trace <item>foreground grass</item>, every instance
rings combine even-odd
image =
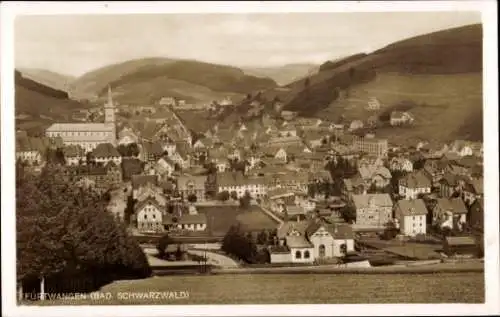
[[[41,305],[125,305],[172,304],[176,305],[197,304],[332,304],[367,303],[479,303],[484,302],[484,273],[441,273],[439,274],[392,274],[378,275],[356,274],[325,275],[319,274],[290,275],[276,274],[257,275],[177,276],[152,277],[144,280],[115,282],[102,288],[100,292],[109,292],[112,299],[104,300],[62,300],[44,301]],[[187,298],[177,299],[117,299],[118,292],[184,292],[189,294]]]

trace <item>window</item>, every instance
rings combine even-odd
[[[145,213],[144,218],[145,219],[147,219],[147,215]]]
[[[302,256],[301,251],[296,251],[295,256],[296,259],[301,259]]]
[[[310,258],[310,252],[306,250],[304,253],[304,258],[306,259]]]
[[[325,245],[321,244],[319,247],[319,256],[320,258],[325,257]]]

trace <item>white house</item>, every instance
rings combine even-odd
[[[264,197],[267,193],[267,186],[263,177],[247,177],[240,173],[234,172],[225,172],[217,175],[218,192],[226,191],[230,193],[234,191],[237,195],[238,198],[243,197],[247,191],[253,198],[260,198]]]
[[[152,198],[147,199],[138,203],[135,208],[135,212],[137,223],[137,229],[142,232],[162,232],[163,228],[162,215],[163,217],[162,209],[156,200]]]
[[[199,214],[194,206],[190,206],[188,214],[184,214],[178,219],[177,224],[177,229],[189,231],[197,231],[195,232],[205,231],[207,228],[207,219],[205,214]]]
[[[406,175],[406,176],[399,180],[399,195],[404,197],[406,199],[416,199],[419,195],[423,194],[427,194],[431,193],[432,183],[430,179],[421,171],[417,171]]]
[[[400,200],[396,203],[395,208],[395,217],[399,226],[401,233],[408,236],[415,236],[418,234],[426,234],[426,220],[428,211],[423,200],[421,199],[412,199],[410,200]]]
[[[66,165],[79,165],[82,161],[82,163],[86,163],[86,157],[85,150],[81,147],[78,145],[72,145],[68,146],[63,147],[63,153],[66,161]]]
[[[354,236],[351,225],[334,225],[328,224],[318,221],[310,224],[306,231],[307,236],[314,247],[314,257],[317,259],[341,257],[347,253],[354,251]]]
[[[138,143],[139,139],[137,135],[133,132],[133,130],[127,127],[124,127],[118,134],[118,145],[127,145],[133,143]]]

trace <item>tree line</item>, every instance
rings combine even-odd
[[[16,168],[16,192],[17,280],[24,293],[40,294],[42,285],[45,292],[84,292],[93,291],[105,284],[118,279],[144,278],[150,275],[151,271],[146,257],[139,245],[128,233],[125,225],[118,223],[110,213],[106,211],[106,202],[102,197],[91,191],[86,191],[70,183],[65,183],[61,168],[53,166],[44,169],[39,177],[33,175],[24,170],[23,166],[18,164]]]

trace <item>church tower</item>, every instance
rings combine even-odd
[[[113,103],[111,89],[109,85],[108,87],[108,98],[107,102],[104,107],[105,119],[105,123],[111,123],[115,124],[115,107]]]
[[[112,130],[112,134],[110,139],[110,143],[114,145],[116,144],[117,135],[116,132],[115,111],[115,107],[112,99],[112,95],[110,86],[108,86],[108,98],[107,102],[104,106],[104,123],[107,125],[112,125],[113,129]]]

